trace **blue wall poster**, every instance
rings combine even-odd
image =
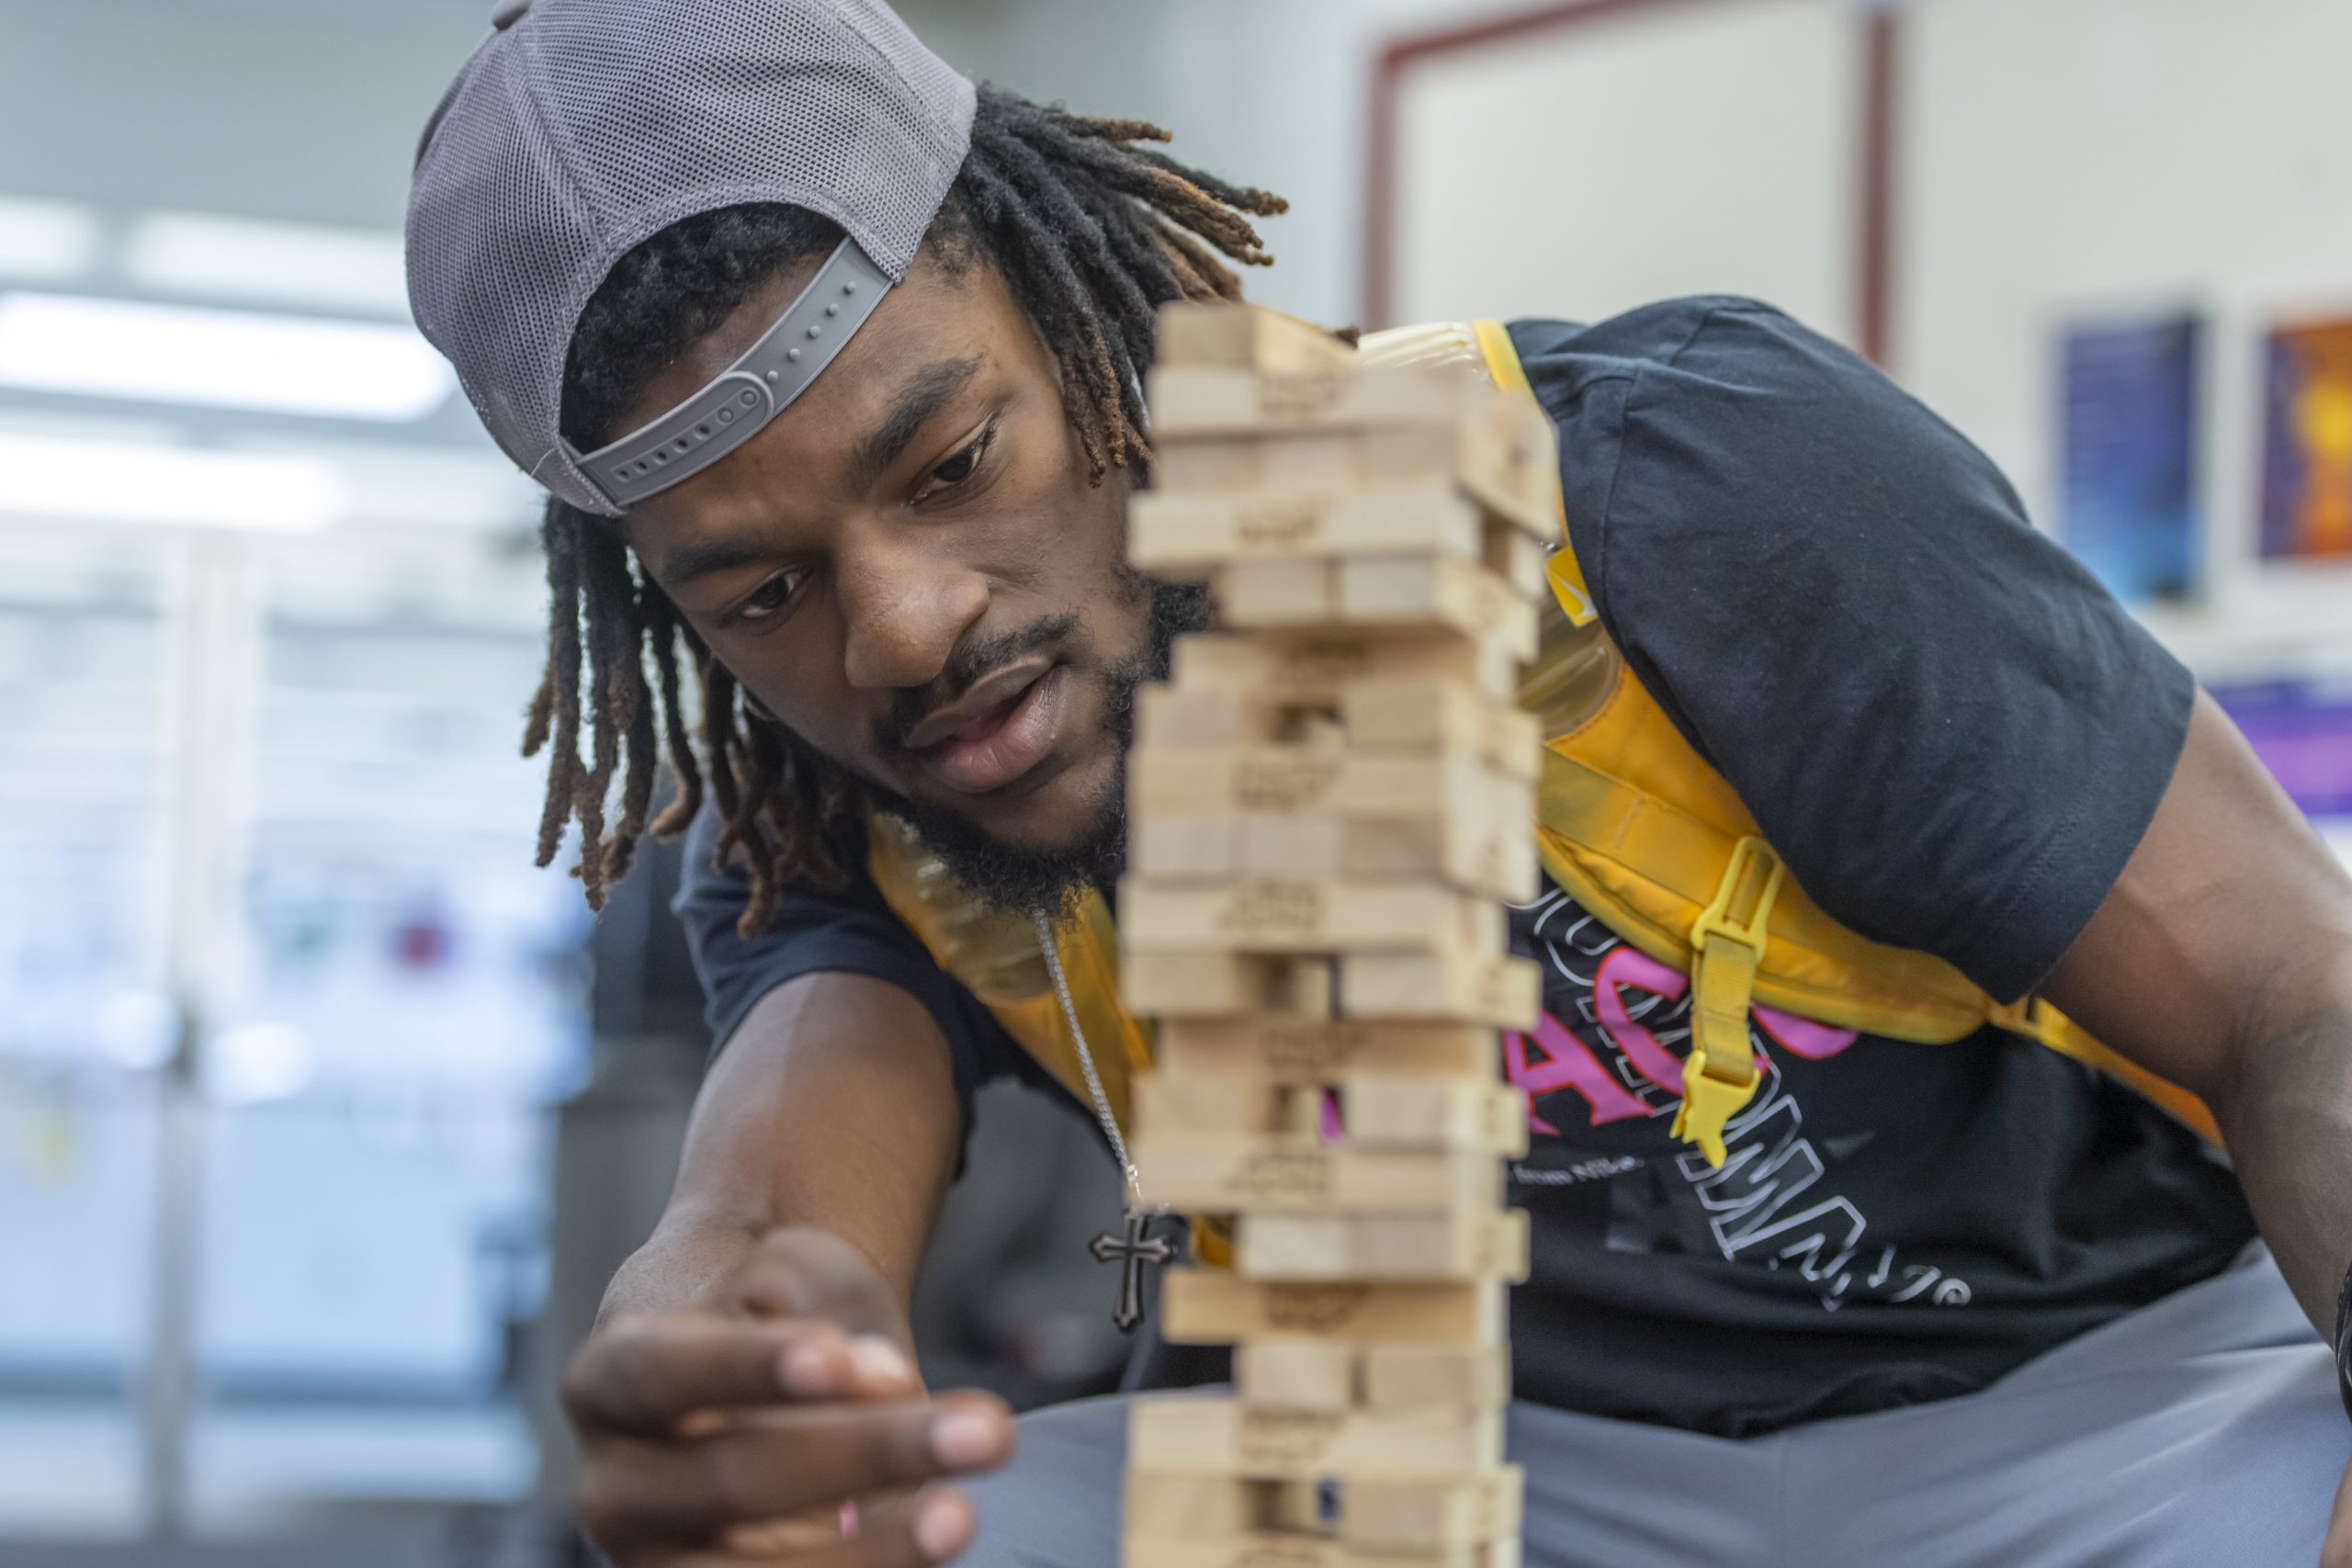
[[[2198,588],[2197,399],[2203,322],[2191,313],[2129,322],[2109,321],[2068,328],[2062,342],[2062,510],[2060,536],[2072,552],[2125,602],[2188,596]]]

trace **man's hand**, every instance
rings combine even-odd
[[[815,1568],[889,1568],[947,1561],[968,1545],[975,1526],[969,1502],[936,1480],[997,1467],[1012,1450],[1010,1413],[994,1397],[971,1392],[928,1398],[903,1348],[893,1290],[856,1248],[823,1232],[793,1227],[769,1233],[701,1306],[617,1313],[601,1323],[571,1361],[563,1401],[584,1450],[578,1505],[584,1528],[620,1568],[718,1568],[730,1563],[791,1562]],[[843,1503],[859,1503],[854,1535],[844,1535]]]

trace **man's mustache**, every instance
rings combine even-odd
[[[876,723],[876,750],[888,755],[908,751],[904,738],[929,716],[955,702],[983,678],[1014,660],[1069,641],[1079,629],[1080,618],[1075,611],[1043,619],[1021,629],[959,645],[950,656],[939,677],[924,687],[901,689],[894,697],[891,711]]]

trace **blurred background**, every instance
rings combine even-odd
[[[570,878],[530,866],[540,777],[514,753],[545,635],[531,490],[492,448],[405,314],[398,231],[416,132],[486,26],[489,0],[0,0],[0,1560],[12,1564],[533,1563],[565,1561],[567,1450],[546,1392],[612,1270],[659,1213],[707,1043],[667,901],[675,859],[654,855],[593,924]],[[1870,353],[2001,462],[2035,512],[2217,690],[2335,846],[2352,844],[2352,148],[2341,107],[2352,13],[2340,0],[1596,0],[1514,10],[1446,0],[905,0],[905,17],[951,62],[1025,94],[1167,124],[1182,156],[1290,196],[1257,297],[1332,324],[1533,313],[1589,320],[1675,292],[1761,295]],[[918,1314],[933,1371],[1033,1402],[1101,1386],[1121,1352],[1083,1242],[1116,1208],[1090,1127],[1044,1102],[993,1093]]]

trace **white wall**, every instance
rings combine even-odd
[[[1469,316],[1556,315],[1591,321],[1667,296],[1720,291],[1760,296],[1835,333],[1851,329],[1857,33],[1852,8],[1839,0],[1756,0],[1736,6],[1668,7],[1552,29],[1435,58],[1408,71],[1399,112],[1395,319],[1404,321]]]
[[[0,192],[54,197],[118,209],[157,206],[397,229],[416,138],[441,89],[487,28],[484,0],[0,0]]]
[[[967,73],[1040,99],[1065,101],[1073,110],[1153,118],[1175,133],[1171,154],[1225,176],[1280,193],[1292,202],[1291,213],[1261,225],[1278,265],[1246,280],[1253,298],[1313,319],[1343,324],[1359,321],[1365,144],[1370,80],[1380,47],[1396,32],[1449,25],[1510,7],[1476,0],[905,0],[900,13],[941,53]]]
[[[2202,670],[2222,675],[2341,659],[2352,623],[2352,577],[2311,566],[2264,569],[2252,561],[2259,333],[2274,310],[2352,310],[2352,139],[2346,135],[2345,62],[2352,61],[2352,6],[2332,0],[1918,0],[1910,10],[1894,355],[1905,380],[1988,449],[2045,519],[2056,497],[2055,330],[2068,317],[2187,302],[2211,314],[2206,503],[2212,528],[2212,598],[2206,607],[2152,618]]]

